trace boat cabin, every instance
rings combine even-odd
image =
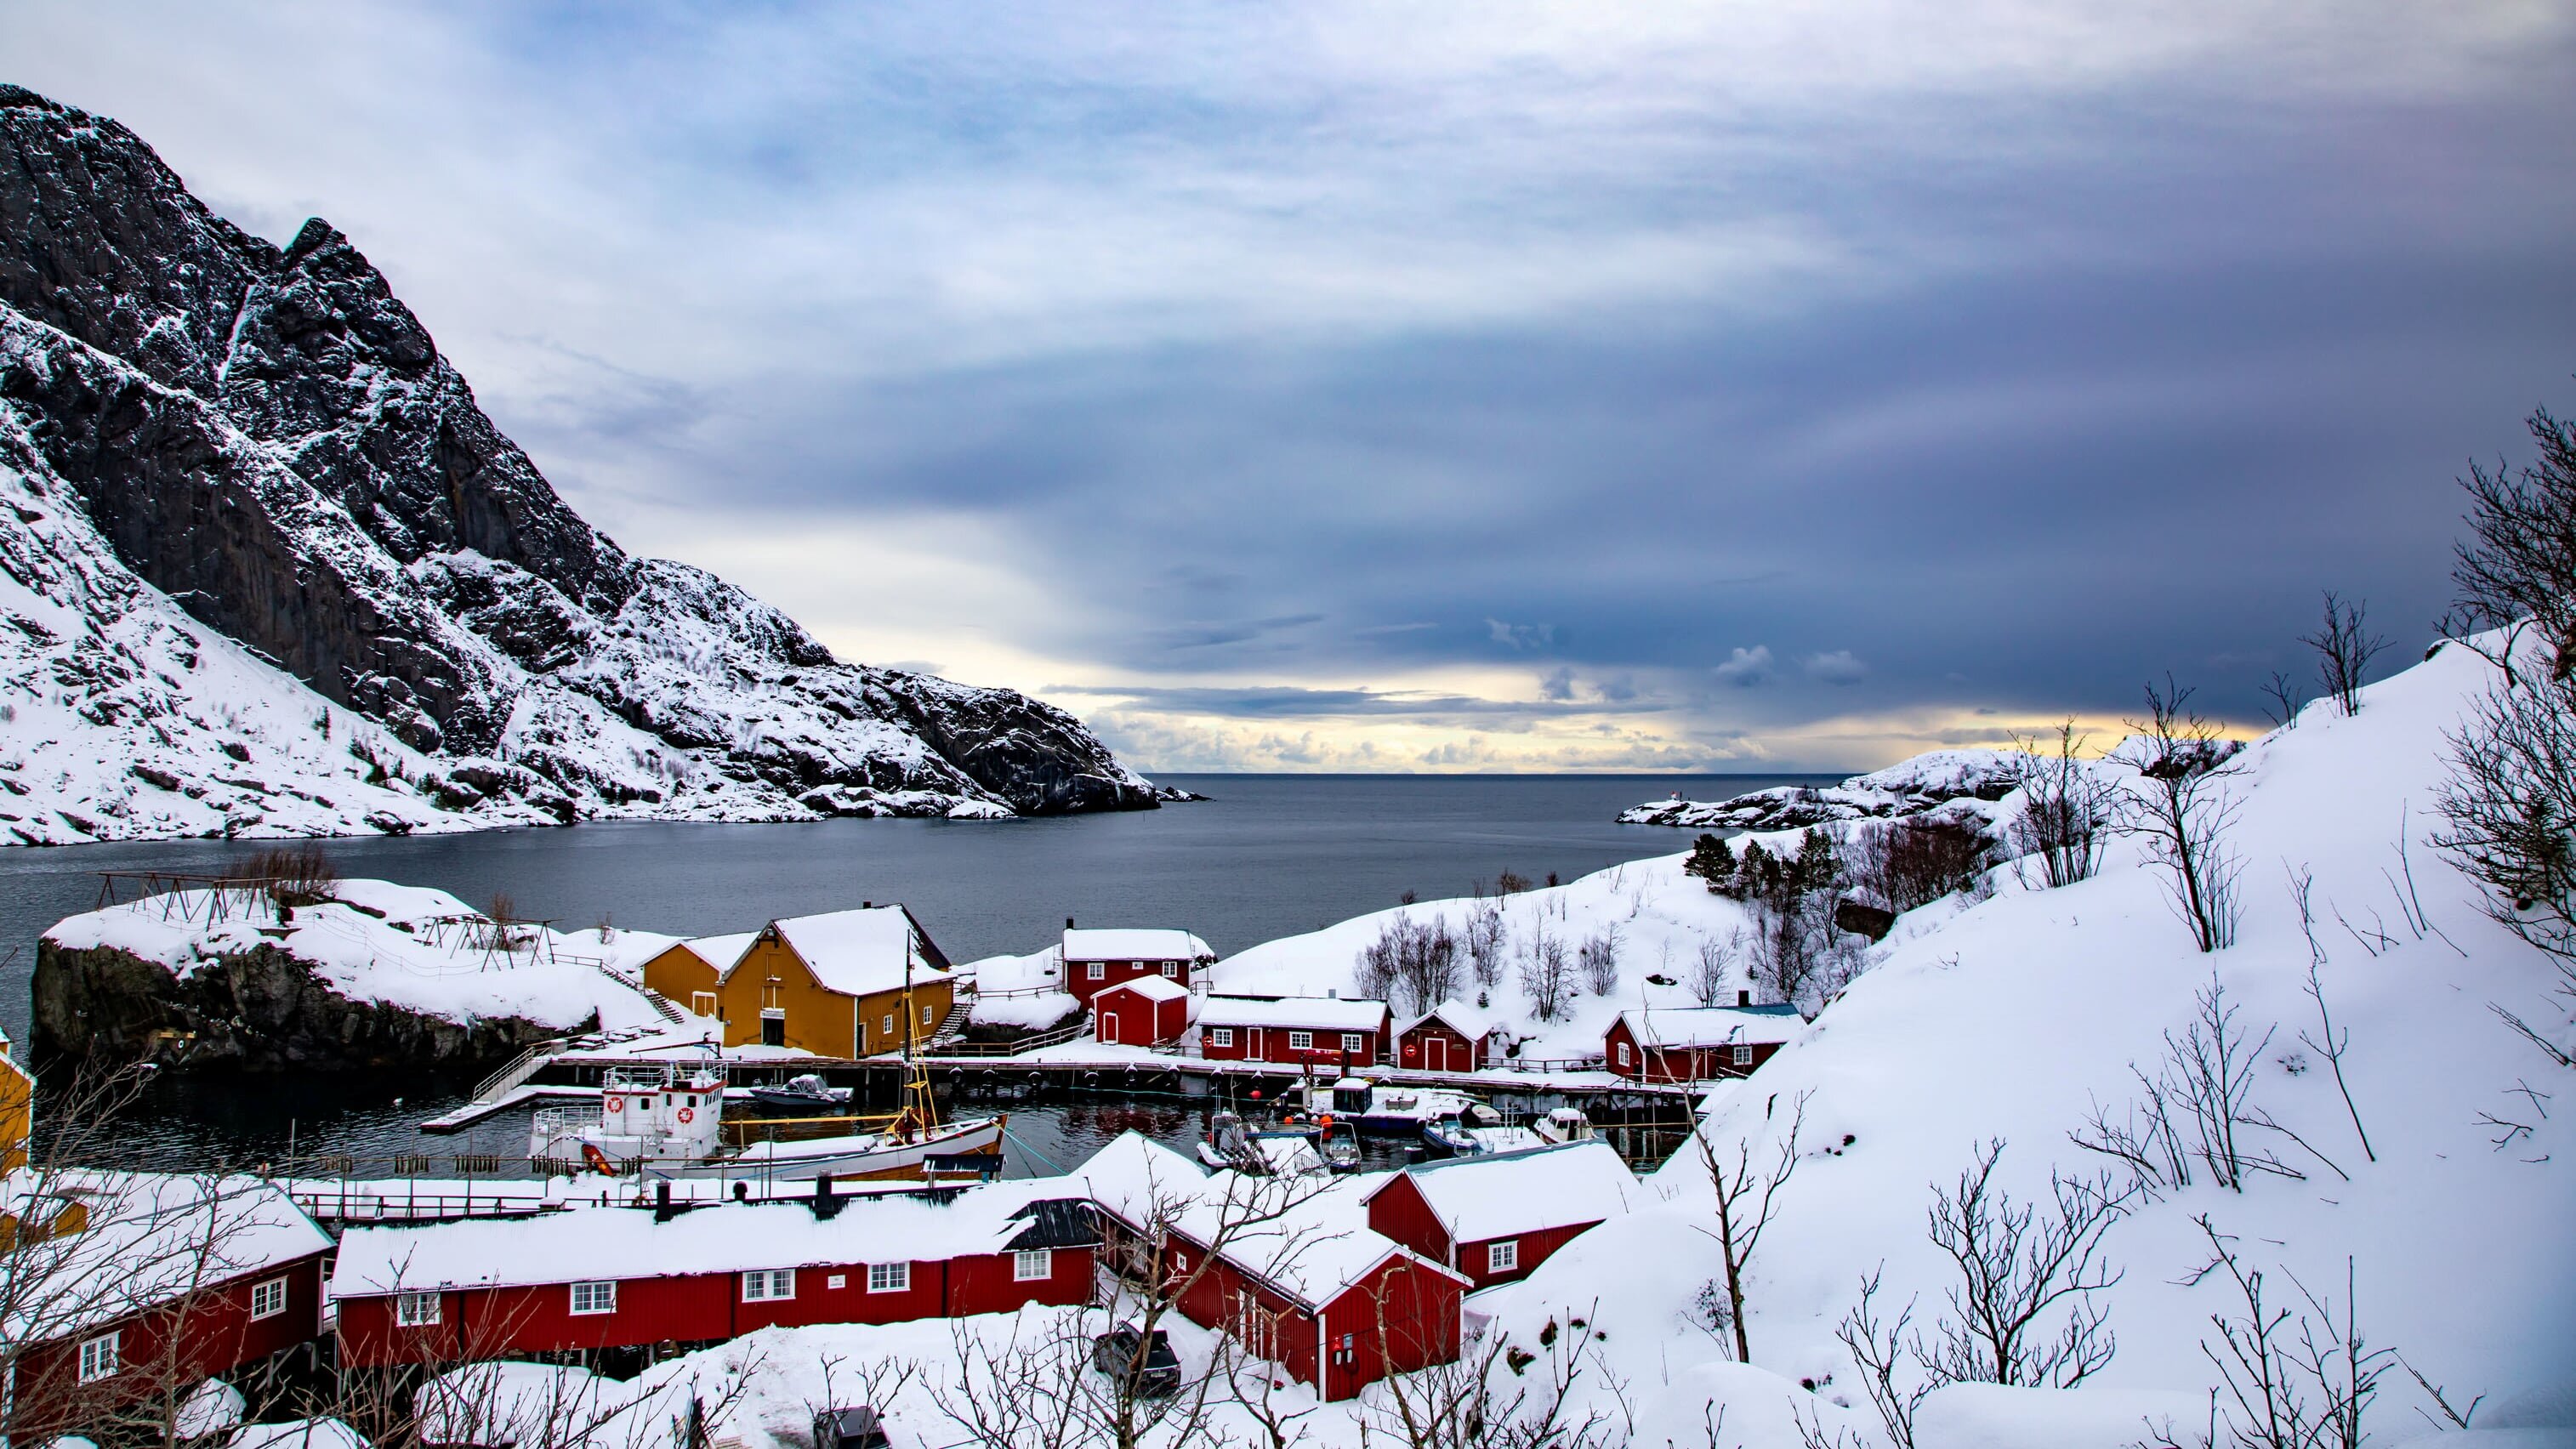
[[[1097,991],[1091,998],[1095,1038],[1101,1043],[1148,1047],[1165,1046],[1178,1040],[1188,1029],[1191,991],[1174,979],[1140,974]]]
[[[1447,999],[1397,1029],[1396,1063],[1413,1070],[1469,1072],[1480,1071],[1499,1058],[1503,1047],[1501,1029],[1488,1013],[1468,1003]]]
[[[1106,987],[1142,977],[1158,977],[1187,989],[1199,981],[1217,958],[1212,949],[1194,934],[1178,929],[1116,928],[1077,929],[1072,918],[1067,919],[1059,950],[1065,990],[1086,1003]]]
[[[1390,1176],[1366,1197],[1369,1228],[1468,1277],[1476,1290],[1523,1277],[1572,1239],[1609,1218],[1627,1213],[1643,1194],[1638,1183],[1610,1144],[1596,1140],[1519,1152],[1465,1156],[1410,1166]]]
[[[1606,1068],[1616,1076],[1648,1082],[1689,1082],[1747,1075],[1801,1032],[1805,1023],[1793,1005],[1685,1008],[1622,1012],[1604,1035]]]
[[[772,921],[758,933],[721,978],[716,992],[726,1046],[785,1046],[833,1058],[856,1058],[897,1051],[929,1040],[939,1031],[955,1004],[955,985],[948,960],[905,907],[867,903],[859,909]],[[912,1005],[904,1006],[908,979]]]
[[[1198,1024],[1200,1053],[1207,1060],[1258,1061],[1285,1065],[1344,1068],[1373,1065],[1383,1060],[1391,1035],[1391,1012],[1383,1001],[1304,997],[1275,998],[1210,995],[1201,1001]]]

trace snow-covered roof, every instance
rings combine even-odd
[[[1278,1026],[1346,1031],[1376,1030],[1384,1023],[1388,1008],[1383,1001],[1312,997],[1266,998],[1210,995],[1201,1003],[1200,1026]]]
[[[1505,1154],[1461,1157],[1405,1168],[1398,1176],[1411,1180],[1455,1242],[1463,1244],[1519,1235],[1545,1229],[1600,1222],[1627,1212],[1640,1197],[1639,1183],[1608,1142],[1591,1140]]]
[[[758,932],[744,932],[691,939],[682,943],[694,954],[717,970],[720,976],[728,972],[758,937]]]
[[[1065,961],[1153,960],[1212,960],[1215,954],[1205,942],[1190,932],[1176,929],[1133,928],[1068,929],[1063,933],[1062,951]]]
[[[911,977],[917,984],[944,975],[948,964],[920,930],[908,911],[898,905],[885,905],[778,920],[772,924],[783,940],[829,990],[859,997],[903,988],[909,960]]]
[[[649,1210],[618,1208],[577,1210],[520,1220],[472,1220],[416,1228],[360,1227],[343,1236],[331,1286],[335,1299],[448,1288],[559,1283],[863,1263],[929,1261],[1000,1252],[1035,1225],[1033,1204],[1080,1195],[1076,1186],[1060,1179],[1026,1179],[935,1193],[847,1197],[836,1216],[821,1219],[804,1203],[729,1204],[683,1212],[660,1223]]]
[[[1495,1030],[1498,1024],[1490,1012],[1453,998],[1444,1001],[1406,1022],[1399,1028],[1399,1032],[1408,1032],[1435,1018],[1472,1042],[1481,1040]]]
[[[1171,979],[1158,975],[1146,975],[1120,982],[1103,989],[1099,995],[1122,991],[1134,993],[1157,1003],[1188,998],[1191,994],[1188,988]]]
[[[1130,1225],[1141,1228],[1155,1217],[1159,1206],[1199,1193],[1210,1175],[1201,1164],[1130,1129],[1099,1150],[1065,1180],[1079,1184],[1093,1201]]]
[[[1651,1011],[1623,1011],[1618,1017],[1641,1045],[1660,1048],[1688,1048],[1738,1044],[1785,1044],[1795,1039],[1805,1024],[1793,1006],[1755,1006],[1658,1009]]]
[[[88,1220],[82,1231],[24,1249],[12,1261],[12,1272],[42,1274],[38,1284],[12,1289],[12,1306],[0,1325],[13,1341],[56,1339],[192,1294],[331,1250],[331,1239],[281,1188],[253,1176],[192,1176],[84,1170],[45,1174],[23,1169],[7,1183],[7,1210],[24,1220],[49,1221],[69,1202],[85,1206]]]
[[[1430,1271],[1467,1284],[1470,1280],[1366,1226],[1365,1199],[1389,1175],[1374,1173],[1320,1180],[1311,1177],[1255,1178],[1222,1171],[1206,1179],[1198,1198],[1171,1223],[1176,1232],[1204,1248],[1221,1236],[1226,1239],[1219,1256],[1312,1308],[1319,1309],[1393,1257],[1402,1257]]]

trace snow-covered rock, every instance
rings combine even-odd
[[[12,86],[0,90],[0,442],[0,842],[425,831],[604,818],[810,819],[831,815],[999,816],[1155,806],[1155,791],[1064,712],[1014,693],[843,663],[785,615],[699,569],[629,556],[567,508],[529,459],[494,427],[430,336],[347,239],[316,218],[282,252],[212,215],[132,132]]]
[[[153,896],[64,919],[41,938],[33,986],[35,1047],[40,1054],[271,1070],[466,1064],[494,1059],[567,1031],[666,1027],[670,1024],[634,979],[637,966],[675,939],[642,932],[553,932],[542,927],[500,925],[445,891],[349,879],[323,887],[328,899],[283,907],[266,891],[195,889]]]
[[[1673,799],[1634,806],[1618,815],[1618,822],[1704,829],[1781,830],[1822,822],[1919,814],[1954,800],[1998,801],[2016,787],[2019,771],[2029,757],[2021,752],[1980,749],[1946,749],[1927,752],[1887,768],[1852,777],[1832,787],[1779,786],[1710,802]]]

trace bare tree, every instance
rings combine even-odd
[[[2458,599],[2442,626],[2445,636],[2485,654],[2504,673],[2506,688],[2523,684],[2515,656],[2522,634],[2537,631],[2545,650],[2543,676],[2561,682],[2576,675],[2576,421],[2557,419],[2545,407],[2532,412],[2527,424],[2538,458],[2514,475],[2500,459],[2492,472],[2473,462],[2462,486],[2469,496],[2470,537],[2457,545],[2453,577]],[[2503,639],[2485,644],[2477,635],[2502,630]]]
[[[1799,1093],[1785,1135],[1765,1142],[1758,1164],[1751,1137],[1738,1138],[1730,1161],[1719,1150],[1706,1129],[1699,1134],[1699,1147],[1713,1186],[1716,1230],[1709,1234],[1719,1245],[1722,1253],[1725,1324],[1731,1329],[1734,1354],[1738,1362],[1751,1363],[1746,1317],[1747,1275],[1762,1235],[1781,1209],[1779,1194],[1794,1174],[1799,1162],[1798,1142],[1809,1094]]]
[[[1717,1006],[1724,1001],[1735,974],[1736,960],[1741,948],[1740,933],[1722,941],[1713,936],[1701,938],[1696,950],[1696,960],[1689,981],[1689,988],[1694,999],[1704,1006]]]
[[[2277,729],[2294,727],[2306,702],[2303,687],[2284,671],[2273,670],[2262,690],[2266,700],[2265,715]]]
[[[2324,616],[2316,632],[2299,639],[2318,655],[2319,678],[2326,697],[2334,699],[2347,716],[2358,712],[2360,688],[2366,683],[2369,664],[2387,645],[2388,640],[2367,630],[2365,601],[2344,602],[2332,589],[2324,592]]]
[[[2007,827],[2007,843],[2017,860],[2035,860],[2046,886],[2056,889],[2090,877],[2098,870],[2102,848],[2112,829],[2120,794],[2081,754],[2090,738],[2078,734],[2071,718],[2060,725],[2053,740],[2033,737],[2020,742],[2017,784],[2023,800],[2022,809]]]
[[[2321,973],[2329,958],[2317,940],[2312,902],[2313,875],[2304,868],[2291,874],[2290,890],[2311,954],[2305,990],[2317,1007],[2320,1034],[2313,1036],[2302,1030],[2299,1041],[2326,1059],[2367,1160],[2377,1161],[2341,1063],[2349,1048],[2349,1028],[2338,1030],[2332,1021]]]
[[[2052,1171],[2050,1201],[2017,1203],[1992,1181],[2004,1142],[1990,1140],[1951,1189],[1937,1189],[1927,1234],[1958,1270],[1962,1281],[1948,1292],[1954,1318],[1944,1316],[1923,1366],[1942,1383],[1964,1381],[2071,1389],[2110,1361],[2116,1349],[2104,1306],[2093,1299],[2122,1276],[2100,1260],[2102,1238],[2126,1211],[2132,1191],[2116,1188],[2109,1175],[2080,1180]]]
[[[2131,1063],[2141,1094],[2118,1122],[2097,1102],[2086,1125],[2069,1134],[2075,1145],[2122,1161],[2133,1175],[2132,1189],[2153,1199],[2191,1184],[2191,1162],[2200,1162],[2219,1185],[2240,1193],[2249,1175],[2266,1174],[2302,1180],[2305,1175],[2247,1135],[2258,1131],[2289,1140],[2342,1177],[2342,1169],[2250,1099],[2261,1059],[2278,1028],[2267,1028],[2258,1036],[2237,1021],[2241,1010],[2229,1001],[2216,975],[2195,994],[2195,1018],[2182,1033],[2164,1032],[2165,1056],[2154,1077]]]
[[[1503,903],[1498,899],[1488,899],[1480,896],[1470,910],[1463,933],[1463,939],[1472,975],[1480,986],[1489,990],[1500,982],[1503,970],[1506,927]]]
[[[1589,1313],[1553,1315],[1539,1334],[1536,1352],[1519,1347],[1490,1325],[1463,1343],[1454,1361],[1382,1380],[1363,1410],[1362,1443],[1369,1443],[1371,1427],[1409,1449],[1622,1449],[1631,1436],[1624,1405],[1624,1382],[1614,1374]],[[1623,1409],[1617,1413],[1585,1402],[1579,1392],[1588,1378],[1597,1381]]]
[[[1624,931],[1619,923],[1613,922],[1580,943],[1577,953],[1579,973],[1586,987],[1596,996],[1608,996],[1617,989],[1619,978],[1619,959]]]
[[[1884,1318],[1877,1302],[1883,1279],[1883,1264],[1862,1279],[1859,1300],[1837,1327],[1837,1336],[1863,1372],[1862,1387],[1896,1449],[1915,1449],[1914,1419],[1920,1404],[1939,1383],[1907,1365],[1911,1355],[1919,1365],[1920,1334],[1910,1332],[1914,1305],[1911,1300],[1890,1319]],[[1802,1438],[1807,1449],[1842,1449],[1840,1434],[1829,1439],[1802,1421]]]
[[[2220,1273],[2236,1289],[2240,1310],[2211,1315],[2218,1341],[2202,1340],[2201,1348],[2221,1375],[2223,1392],[2213,1397],[2211,1429],[2193,1440],[2188,1449],[2358,1449],[2366,1442],[2365,1419],[2382,1377],[2395,1361],[2393,1350],[2369,1348],[2358,1324],[2353,1263],[2347,1259],[2347,1291],[2340,1308],[2291,1279],[2299,1300],[2294,1308],[2265,1298],[2265,1274],[2248,1266],[2204,1214],[2196,1219],[2211,1247],[2212,1259],[2189,1283]],[[2150,1449],[2185,1449],[2185,1442],[2166,1429],[2150,1440]]]
[[[1401,913],[1382,927],[1379,937],[1359,953],[1354,980],[1355,991],[1361,998],[1391,1001],[1400,1012],[1411,1014],[1427,1010],[1452,996],[1459,985],[1459,942],[1441,915],[1422,922]]]
[[[1845,868],[1852,885],[1879,898],[1888,910],[1902,914],[1953,893],[1968,890],[1985,870],[1991,851],[1990,843],[1976,827],[1951,818],[1910,817],[1893,821],[1864,823],[1855,830],[1848,845]]]
[[[1542,1021],[1556,1021],[1565,1010],[1571,993],[1571,972],[1565,942],[1542,927],[1536,930],[1528,944],[1520,970],[1520,980],[1530,1000],[1533,1016]]]
[[[2225,785],[2239,768],[2230,761],[2236,746],[2223,738],[2217,726],[2188,708],[2192,690],[2167,680],[2163,688],[2147,685],[2148,716],[2131,722],[2144,756],[2131,761],[2138,769],[2137,786],[2116,818],[2119,831],[2143,839],[2150,861],[2163,869],[2175,908],[2191,929],[2199,951],[2214,952],[2233,944],[2241,909],[2237,888],[2242,866],[2226,840],[2237,806]]]

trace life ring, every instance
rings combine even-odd
[[[605,1099],[605,1106],[607,1111],[612,1114],[622,1111],[622,1098],[614,1094],[608,1094]]]
[[[684,1106],[677,1109],[675,1114],[676,1120],[683,1125],[694,1121],[694,1109]]]

